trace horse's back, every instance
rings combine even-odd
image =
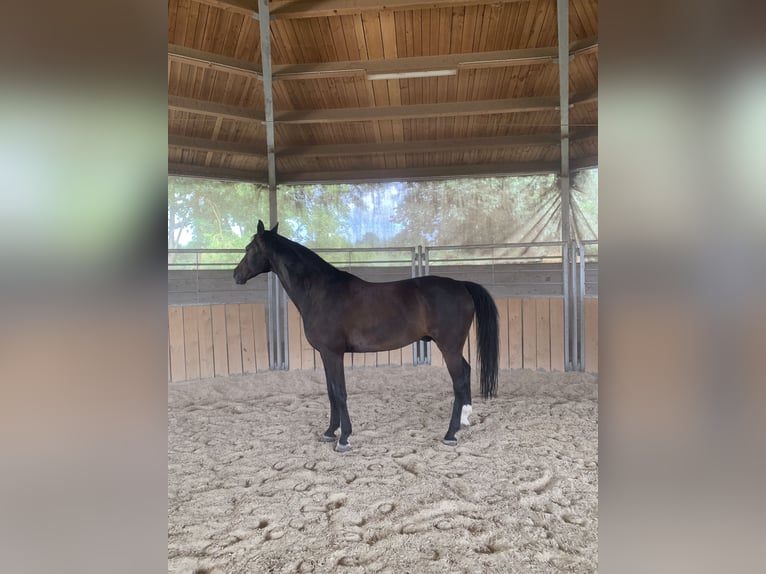
[[[461,281],[435,276],[428,276],[397,281],[372,283],[359,279],[353,280],[347,285],[343,294],[343,310],[340,323],[346,350],[358,352],[398,348],[425,337],[436,339],[446,333],[465,333],[470,325],[473,313],[473,300]]]

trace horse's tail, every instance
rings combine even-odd
[[[464,282],[465,286],[471,295],[474,301],[477,325],[478,347],[477,358],[480,369],[480,388],[481,394],[485,399],[496,395],[498,374],[499,339],[498,316],[498,311],[494,300],[488,291],[481,285],[471,282]]]

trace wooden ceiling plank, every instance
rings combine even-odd
[[[185,45],[192,46],[196,46],[195,39],[196,30],[199,17],[200,4],[195,2],[190,2],[189,7],[187,26],[186,32],[183,43]]]
[[[346,42],[346,36],[343,27],[343,23],[341,18],[328,18],[326,21],[329,28],[329,31],[328,35],[333,44],[334,51],[336,60],[347,60],[351,59]]]

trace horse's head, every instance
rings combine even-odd
[[[276,233],[278,224],[273,227],[270,232],[265,230],[263,222],[259,220],[257,226],[257,233],[253,237],[252,241],[247,245],[245,255],[233,271],[233,275],[234,279],[237,284],[244,284],[253,277],[271,270],[271,266],[268,254],[268,249],[264,242],[264,237],[266,233]]]

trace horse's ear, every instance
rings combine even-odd
[[[262,220],[259,220],[257,224],[257,234],[262,234],[264,231],[264,225]]]
[[[279,224],[278,221],[271,230],[272,232],[277,233],[277,229]]]

